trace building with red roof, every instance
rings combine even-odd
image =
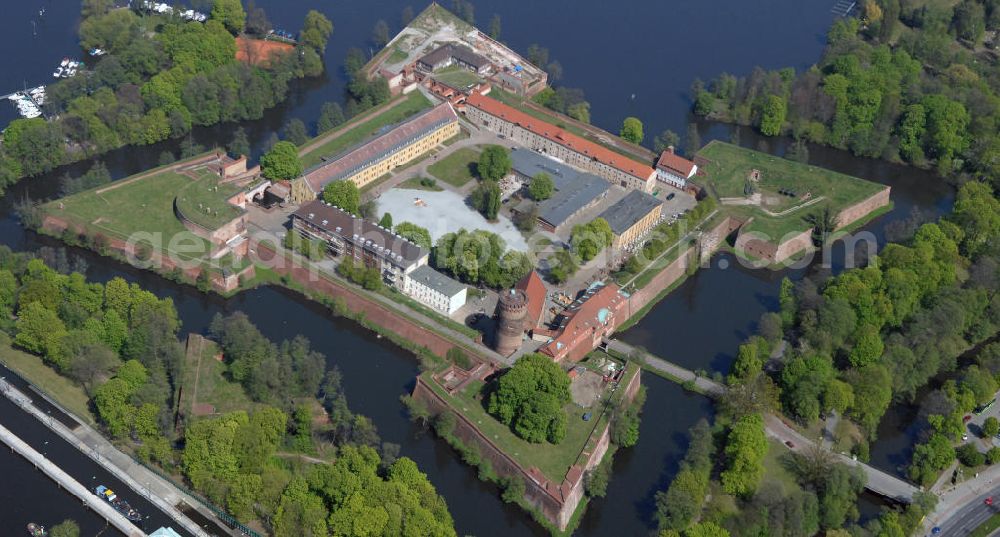
[[[516,284],[514,288],[524,292],[528,299],[527,310],[524,329],[527,331],[533,330],[541,324],[545,310],[547,294],[547,289],[537,271],[533,270]]]
[[[660,156],[656,165],[656,174],[658,180],[682,189],[686,186],[687,180],[694,176],[697,172],[697,165],[693,162],[676,154],[673,146],[669,146]]]
[[[629,317],[629,297],[614,283],[605,285],[595,284],[579,299],[572,304],[564,313],[552,339],[542,346],[539,352],[552,357],[555,362],[569,361],[578,362],[601,344],[603,338],[611,335],[620,323]]]
[[[465,112],[467,117],[475,123],[544,154],[554,157],[582,170],[591,172],[618,186],[652,193],[657,172],[650,166],[627,157],[601,145],[588,140],[496,100],[480,94],[471,94],[466,101]]]

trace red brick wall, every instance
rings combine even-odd
[[[890,187],[886,186],[881,191],[858,203],[843,209],[837,216],[837,229],[844,227],[889,204],[890,200]]]
[[[331,297],[343,299],[349,311],[364,313],[366,320],[393,332],[404,339],[426,348],[436,355],[443,356],[455,345],[452,341],[442,336],[408,320],[396,312],[392,311],[341,283],[316,274],[287,258],[284,263],[272,263],[276,272],[281,275],[287,275],[303,286],[313,291]],[[264,262],[276,255],[273,248],[254,241],[251,247]],[[462,347],[466,353],[485,359],[467,347]]]

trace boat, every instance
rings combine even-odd
[[[113,508],[132,522],[138,522],[142,520],[142,516],[137,510],[132,507],[123,499],[119,497],[110,489],[104,485],[100,485],[95,488],[95,494],[109,503]]]
[[[43,525],[36,524],[32,522],[27,525],[27,531],[31,537],[47,537],[48,534]]]
[[[62,67],[66,67],[69,63],[70,61],[68,57],[64,57],[60,65]]]
[[[90,55],[95,57],[100,56],[106,54],[106,51],[100,48],[92,48],[89,52]]]
[[[53,73],[53,77],[58,78],[60,78],[62,76],[63,72],[63,67],[58,67],[56,71]]]

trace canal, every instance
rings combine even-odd
[[[582,88],[592,103],[592,122],[615,133],[625,116],[636,115],[644,121],[647,140],[667,127],[683,135],[690,121],[687,91],[694,78],[708,79],[723,71],[741,75],[756,66],[806,68],[818,59],[832,17],[828,1],[769,0],[751,3],[734,0],[711,0],[700,2],[633,0],[614,5],[598,0],[550,0],[546,2],[476,0],[476,20],[484,27],[495,12],[502,17],[502,40],[523,53],[532,42],[545,46],[565,70],[564,85]],[[303,334],[344,373],[344,385],[352,410],[372,418],[384,440],[402,445],[402,454],[414,459],[446,499],[460,535],[543,535],[544,531],[519,509],[502,503],[494,487],[479,482],[474,471],[460,463],[448,446],[409,421],[398,397],[410,389],[417,368],[412,356],[292,292],[270,288],[253,290],[225,300],[74,248],[89,263],[89,277],[102,281],[118,275],[174,300],[187,332],[204,332],[214,314],[243,310],[272,340]],[[816,267],[781,272],[744,269],[722,254],[651,311],[644,320],[621,337],[689,367],[725,372],[738,344],[752,332],[761,313],[777,308],[777,290],[782,277],[801,278]],[[655,526],[653,494],[670,481],[686,448],[686,430],[699,419],[712,417],[708,399],[687,393],[674,384],[646,374],[648,397],[637,447],[617,453],[607,498],[591,503],[577,535],[640,535]],[[419,10],[424,4],[405,0],[323,2],[319,0],[258,0],[276,27],[297,29],[308,9],[321,9],[336,26],[326,53],[326,76],[295,84],[287,102],[267,112],[263,119],[242,124],[256,150],[291,118],[302,118],[312,129],[323,102],[343,99],[342,61],[349,47],[368,49],[374,22],[384,18],[395,32],[404,6]],[[0,56],[0,71],[11,90],[51,81],[51,71],[63,56],[80,56],[74,37],[80,17],[76,0],[40,0],[7,5],[0,35],[0,46],[19,53]],[[934,178],[919,171],[856,158],[841,152],[812,148],[812,163],[893,185],[895,208],[867,227],[881,238],[887,223],[907,216],[913,206],[939,214],[951,206],[951,191]],[[20,250],[60,243],[23,232],[10,211],[16,199],[56,197],[61,175],[85,172],[91,163],[82,163],[16,184],[0,202],[0,242]],[[123,149],[102,157],[116,179],[153,166],[163,151],[177,152],[179,142],[171,141],[149,147]],[[20,523],[51,512],[49,505],[70,501],[55,487],[36,479],[25,481],[40,501],[15,509],[9,501],[0,506],[0,521]],[[207,146],[228,143],[235,124],[195,130],[193,139]],[[700,123],[702,139],[730,139],[729,127]],[[741,134],[743,145],[758,146],[751,132]],[[777,144],[767,149],[780,154],[784,149]],[[12,107],[1,107],[0,114],[11,114]],[[37,447],[39,439],[29,435],[28,441]]]

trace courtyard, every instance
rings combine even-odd
[[[495,233],[503,238],[509,248],[520,251],[528,251],[528,245],[522,234],[518,231],[507,217],[500,215],[497,222],[489,222],[478,212],[467,205],[464,196],[449,190],[436,192],[424,190],[415,190],[396,188],[388,191],[377,199],[379,213],[391,213],[394,223],[409,222],[427,229],[435,242],[445,234],[464,228],[470,230],[480,229]]]

